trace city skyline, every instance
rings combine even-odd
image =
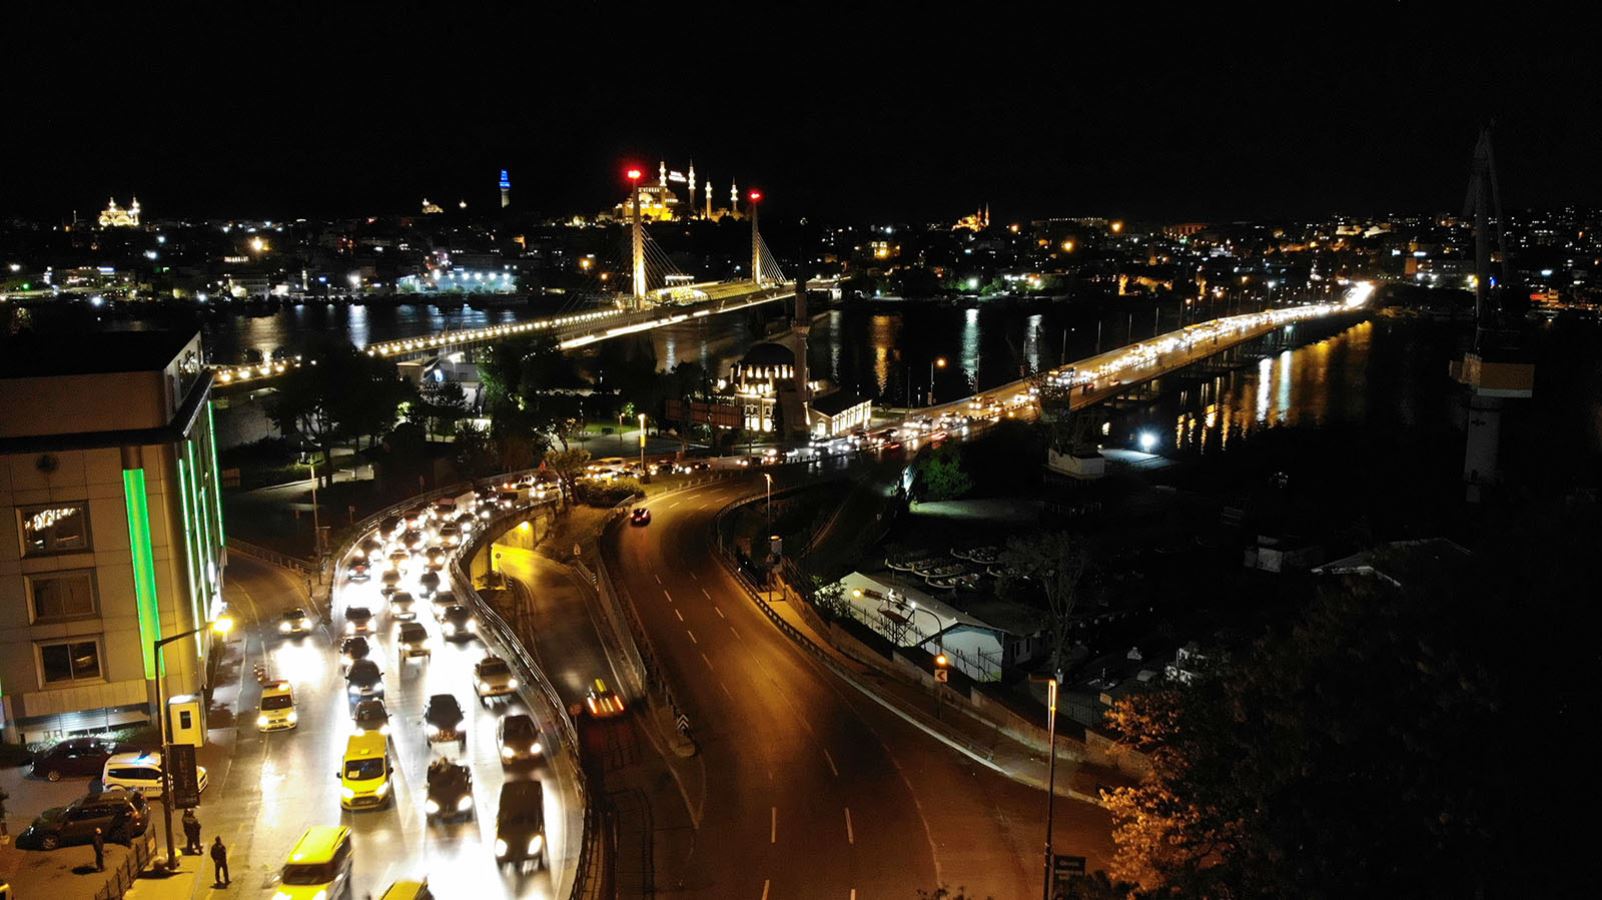
[[[774,63],[744,66],[757,50],[663,52],[634,62],[596,53],[612,32],[580,21],[539,29],[508,21],[502,38],[477,18],[445,22],[418,43],[414,20],[364,24],[360,41],[343,21],[233,24],[236,49],[225,58],[194,51],[204,21],[92,23],[142,57],[133,105],[123,105],[100,67],[63,68],[32,47],[11,60],[16,122],[30,123],[12,170],[27,173],[0,192],[4,213],[51,223],[91,215],[111,196],[138,195],[152,216],[277,218],[415,213],[422,198],[491,212],[498,207],[498,175],[511,171],[513,212],[563,215],[611,206],[623,194],[622,163],[695,160],[722,193],[729,180],[765,187],[772,215],[941,220],[988,203],[999,219],[1091,214],[1166,220],[1228,220],[1454,210],[1469,162],[1463,150],[1484,120],[1495,120],[1508,208],[1602,203],[1602,175],[1586,162],[1602,152],[1594,91],[1596,64],[1545,40],[1506,49],[1485,47],[1421,12],[1390,9],[1368,35],[1285,23],[1277,36],[1174,17],[1157,25],[1003,17],[965,34],[972,48],[876,41],[897,20],[870,12],[832,33],[811,18],[792,22],[798,44],[773,46]],[[706,45],[717,47],[719,22],[707,22]],[[1064,40],[1088,32],[1127,40]]]

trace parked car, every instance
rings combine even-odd
[[[114,754],[106,761],[101,778],[104,788],[108,790],[118,788],[129,790],[137,789],[149,798],[161,798],[163,791],[162,753],[158,752],[130,752]],[[198,790],[203,793],[208,784],[207,770],[202,766],[196,766]]]
[[[56,783],[64,776],[94,776],[100,774],[107,759],[118,750],[116,745],[102,738],[84,737],[64,740],[35,756],[32,762],[32,774]]]
[[[62,845],[92,842],[95,829],[99,828],[106,840],[117,843],[131,844],[133,838],[144,834],[149,824],[149,809],[143,797],[137,793],[120,789],[106,791],[77,800],[68,806],[47,809],[18,837],[17,846],[53,850]]]

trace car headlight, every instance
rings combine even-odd
[[[537,741],[532,742],[530,746],[530,752],[533,754],[538,755],[543,752],[543,748],[541,742]]]
[[[390,785],[388,781],[385,781],[376,788],[374,792],[375,796],[382,798],[388,794]]]
[[[285,621],[280,623],[279,629],[281,633],[287,633],[291,630],[291,626],[289,622]]]
[[[353,799],[355,795],[355,791],[349,787],[342,786],[340,791],[342,799],[347,800]]]
[[[515,750],[508,746],[503,746],[500,752],[503,759],[512,759],[515,755]]]
[[[257,727],[266,727],[269,723],[269,718],[264,714],[260,714],[257,719]]]
[[[477,627],[477,624],[475,620],[470,620],[465,623],[466,630],[471,631],[475,631]]]
[[[482,680],[475,680],[475,685],[477,689],[481,692],[487,690],[490,686]]]
[[[425,805],[425,812],[430,815],[438,813],[440,808],[437,802],[431,798],[426,800]]]
[[[352,694],[357,694],[361,693],[362,689],[360,686],[354,683],[350,683],[348,687],[349,692]]]
[[[495,845],[494,844],[497,857],[503,857],[507,854],[508,846],[504,839],[497,838]]]
[[[461,797],[458,802],[456,808],[458,812],[464,812],[472,808],[473,804],[473,797],[469,794]]]
[[[273,897],[273,900],[291,900],[291,896],[289,893],[282,891],[276,891]]]
[[[518,680],[514,677],[508,679],[506,683],[506,688],[509,690],[515,690],[518,688],[519,684]]]
[[[294,724],[298,722],[298,713],[292,710],[287,714],[286,718],[287,722]]]
[[[390,728],[389,724],[385,723],[378,728],[378,732],[382,735],[388,736],[390,733]]]
[[[347,633],[353,633],[356,629],[356,624],[353,622],[347,622],[346,625],[346,629],[345,629]]]
[[[327,900],[328,894],[326,889],[321,889],[313,896],[312,900]]]
[[[440,730],[436,725],[430,724],[425,725],[425,733],[430,737],[436,736]]]
[[[543,835],[537,833],[529,840],[527,852],[531,854],[539,853],[543,845]]]

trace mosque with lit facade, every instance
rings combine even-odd
[[[131,205],[125,209],[119,207],[113,196],[109,201],[107,208],[101,211],[98,218],[98,223],[102,228],[121,227],[138,227],[140,224],[141,208],[137,197],[132,198]]]
[[[727,217],[737,220],[743,219],[737,185],[731,181],[728,207],[713,208],[713,191],[709,181],[698,184],[693,160],[685,173],[669,169],[665,162],[659,162],[658,179],[655,183],[645,183],[638,186],[641,220],[648,223],[695,219],[718,220]],[[632,192],[618,203],[602,217],[624,222],[632,220]],[[687,193],[687,201],[682,201],[672,185],[683,185]],[[697,188],[703,193],[704,208],[697,208]]]

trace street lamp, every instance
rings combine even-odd
[[[639,448],[640,450],[640,470],[642,478],[646,476],[645,465],[646,431],[646,415],[642,412],[638,417],[640,428]]]
[[[152,656],[156,674],[155,681],[155,699],[163,750],[161,771],[162,785],[162,801],[168,857],[166,867],[169,871],[176,870],[178,863],[175,855],[172,816],[173,795],[171,778],[172,758],[168,717],[162,697],[164,658],[163,648],[168,644],[192,636],[209,629],[225,639],[234,624],[231,617],[224,615],[200,627],[152,642]]]
[[[1047,808],[1044,851],[1044,879],[1042,900],[1050,900],[1053,870],[1052,832],[1054,812],[1056,747],[1055,740],[1055,728],[1060,672],[1044,679],[1032,675],[1031,681],[1043,680],[1047,683],[1048,733],[1048,775]]]
[[[945,368],[947,364],[946,357],[938,357],[930,361],[930,368],[929,399],[929,405],[934,405],[934,374],[936,367]]]
[[[773,480],[771,473],[763,473],[766,483],[765,530],[771,533],[771,491]]]
[[[319,507],[317,499],[317,492],[318,482],[315,470],[315,456],[313,452],[308,452],[305,457],[310,470],[312,502],[313,506],[314,544],[315,551],[320,558],[322,547],[319,513]]]

